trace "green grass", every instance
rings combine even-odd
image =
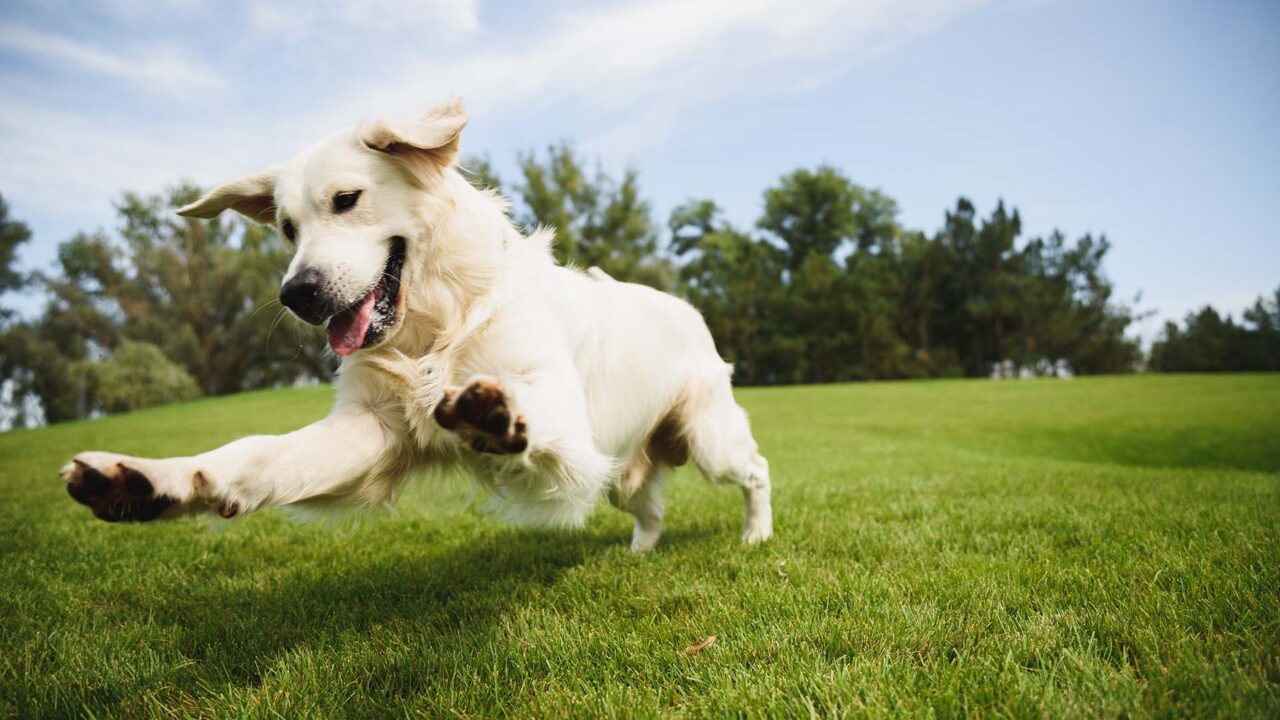
[[[298,524],[273,511],[218,525],[191,520],[149,525],[102,524],[66,496],[55,469],[76,450],[94,448],[155,455],[197,452],[248,432],[285,431],[325,413],[329,388],[255,393],[0,437],[0,713],[22,716],[511,716],[617,715],[1255,716],[1280,716],[1280,376],[1153,376],[1003,383],[964,381],[744,390],[740,393],[774,471],[777,536],[763,548],[739,548],[740,496],[683,472],[669,487],[667,531],[656,553],[630,556],[627,517],[603,506],[584,532],[521,532],[488,519],[452,492],[444,503],[422,486],[406,493],[396,515],[357,525]],[[702,653],[685,655],[685,647],[714,633],[719,639]]]

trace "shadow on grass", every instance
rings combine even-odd
[[[442,547],[424,543],[422,553],[406,554],[403,540],[386,549],[371,546],[368,555],[319,554],[302,563],[285,560],[269,573],[259,573],[249,566],[215,570],[173,589],[166,599],[129,608],[125,613],[147,621],[158,632],[177,638],[176,647],[189,662],[160,678],[140,676],[128,684],[89,683],[74,697],[63,697],[70,707],[118,708],[145,695],[166,705],[185,702],[172,691],[210,700],[237,688],[256,687],[293,652],[312,653],[325,663],[340,659],[353,648],[366,652],[377,644],[371,637],[388,628],[397,639],[427,646],[426,653],[463,635],[473,644],[494,634],[502,617],[531,602],[565,572],[608,550],[620,547],[617,534],[559,533],[506,530]],[[394,694],[413,693],[423,681],[406,668],[399,677],[378,679],[395,686]]]
[[[171,607],[170,621],[183,627],[185,653],[231,681],[256,683],[272,666],[274,659],[297,647],[330,644],[345,634],[363,635],[380,626],[401,625],[419,636],[447,636],[462,628],[470,635],[487,633],[501,617],[556,581],[567,570],[616,545],[614,538],[586,535],[519,532],[511,530],[474,542],[412,556],[395,556],[385,552],[373,558],[343,558],[340,566],[304,568],[266,589],[243,591],[227,596],[214,592],[193,601],[215,610],[214,617],[194,618],[187,603]]]
[[[368,554],[319,553],[303,562],[288,560],[264,574],[247,565],[225,565],[176,587],[162,600],[134,606],[126,612],[171,638],[187,664],[121,684],[88,683],[75,697],[64,697],[71,707],[122,708],[145,696],[166,706],[208,702],[238,689],[258,687],[275,669],[298,666],[297,654],[309,654],[318,663],[341,663],[352,653],[367,655],[352,662],[369,665],[365,700],[381,705],[423,692],[432,680],[422,664],[449,668],[449,662],[467,664],[479,659],[458,646],[478,651],[492,641],[505,616],[538,604],[565,573],[606,552],[624,553],[630,534],[503,530],[443,546],[423,542],[421,553],[406,553],[403,538],[382,549],[371,541]],[[664,535],[663,548],[676,554],[716,532],[693,528]],[[385,658],[367,658],[385,641],[413,646],[408,664]]]

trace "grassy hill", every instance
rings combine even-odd
[[[192,716],[582,715],[901,714],[1012,716],[1280,715],[1280,376],[1149,376],[1025,382],[923,382],[748,390],[740,392],[774,472],[777,538],[760,549],[739,548],[740,495],[684,472],[669,487],[667,531],[656,553],[631,556],[627,517],[604,506],[583,532],[534,532],[507,528],[477,512],[458,488],[413,488],[392,516],[358,524],[299,524],[271,511],[228,523],[187,520],[142,526],[99,523],[66,496],[55,470],[75,451],[96,448],[136,454],[190,454],[244,434],[290,430],[326,412],[329,388],[262,392],[0,437],[0,714],[28,717],[65,715]],[[700,653],[682,651],[712,634],[718,640]]]

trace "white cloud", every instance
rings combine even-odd
[[[250,26],[260,34],[295,40],[325,32],[340,33],[354,29],[383,32],[407,28],[431,28],[439,32],[471,33],[479,29],[477,0],[367,0],[363,2],[347,0],[257,0],[249,3],[247,9]]]
[[[600,117],[598,137],[588,142],[594,145],[614,139],[643,143],[659,142],[687,111],[737,92],[814,90],[836,76],[942,24],[987,0],[883,0],[795,2],[788,0],[642,0],[603,10],[593,9],[568,15],[530,42],[527,34],[509,38],[480,38],[475,53],[446,59],[428,57],[322,116],[353,118],[380,108],[409,113],[426,103],[452,95],[462,96],[473,114],[540,111],[557,104]],[[646,135],[642,128],[652,120],[652,132]]]
[[[575,118],[584,149],[613,161],[665,141],[693,111],[737,93],[817,92],[833,78],[948,21],[985,0],[880,0],[792,2],[788,0],[635,0],[604,9],[593,6],[508,28],[481,28],[475,0],[379,0],[367,3],[274,1],[224,7],[212,15],[232,24],[251,17],[259,34],[286,27],[309,41],[282,45],[278,37],[243,36],[213,66],[172,50],[126,55],[20,25],[0,24],[0,47],[58,64],[65,70],[111,78],[166,94],[193,93],[191,102],[79,109],[0,80],[0,188],[39,214],[85,217],[86,227],[110,222],[109,202],[124,188],[150,192],[182,176],[209,183],[255,169],[348,123],[387,112],[411,113],[451,95],[462,95],[472,115],[492,127],[539,118],[558,127]],[[175,9],[174,36],[199,7]],[[164,29],[167,17],[159,12],[147,22]],[[269,82],[271,100],[260,101]],[[360,32],[341,33],[344,24]]]
[[[182,14],[205,9],[206,0],[97,0],[97,4],[115,15],[131,19],[135,19],[147,16]]]
[[[210,66],[192,59],[179,49],[171,46],[154,47],[137,56],[130,57],[109,52],[58,34],[44,32],[17,24],[2,24],[0,28],[0,48],[42,59],[69,69],[120,80],[151,91],[173,96],[186,97],[223,89],[226,84],[221,75]]]
[[[184,177],[214,177],[253,170],[243,165],[243,155],[255,154],[260,158],[271,150],[258,135],[245,134],[230,127],[214,130],[191,125],[138,125],[108,117],[23,105],[14,94],[0,90],[0,107],[6,108],[0,119],[0,190],[21,204],[61,218],[73,220],[87,230],[112,220],[111,204],[125,189],[152,193]],[[37,240],[55,241],[63,238],[43,238],[38,235]]]

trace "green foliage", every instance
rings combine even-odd
[[[31,234],[29,227],[24,223],[10,218],[8,205],[2,196],[0,196],[0,295],[12,291],[22,289],[29,281],[28,277],[16,269],[15,264],[18,248],[30,240]],[[0,306],[0,322],[7,320],[13,313],[9,310]]]
[[[126,412],[152,406],[193,399],[201,393],[193,378],[180,366],[172,361],[154,344],[125,339],[108,358],[88,365],[85,370],[102,410],[108,413]]]
[[[64,354],[56,344],[44,336],[38,323],[15,323],[5,328],[0,335],[0,381],[8,385],[11,395],[5,416],[11,427],[27,427],[45,421],[51,422],[85,416],[87,412],[86,405],[85,385],[81,362],[74,357]],[[31,399],[39,399],[38,413],[30,413]]]
[[[735,366],[735,376],[740,383],[755,384],[778,379],[774,374],[781,359],[764,355],[778,352],[777,346],[760,336],[773,331],[778,320],[774,315],[783,302],[782,253],[772,246],[755,241],[722,221],[717,207],[711,201],[689,202],[672,213],[669,225],[672,236],[672,251],[688,258],[680,268],[680,286],[688,299],[701,310],[723,356]]]
[[[657,255],[657,228],[652,220],[648,202],[641,198],[637,173],[628,169],[620,180],[614,179],[598,167],[592,173],[567,143],[547,147],[545,160],[532,153],[523,154],[519,159],[522,182],[514,186],[517,222],[528,228],[543,226],[554,228],[556,238],[555,253],[560,262],[581,267],[597,266],[618,280],[642,283],[665,290],[670,288],[674,272],[670,263]]]
[[[348,529],[292,522],[281,512],[256,513],[230,522],[187,519],[143,526],[107,525],[68,498],[52,473],[74,452],[91,446],[157,456],[194,454],[246,433],[279,433],[324,416],[334,396],[330,387],[251,393],[0,437],[0,716],[11,717],[879,717],[1280,717],[1280,445],[1280,376],[1159,376],[1006,383],[950,381],[747,389],[738,393],[774,473],[777,535],[761,548],[740,548],[741,496],[682,471],[667,484],[667,531],[654,554],[629,554],[630,518],[604,503],[583,532],[507,528],[464,503],[466,480],[410,486],[393,514]],[[682,651],[712,634],[718,640],[698,654]]]
[[[859,250],[868,250],[895,236],[899,231],[896,218],[898,211],[896,202],[876,190],[868,190],[851,182],[839,171],[829,166],[821,166],[813,171],[801,169],[781,178],[777,187],[767,189],[764,194],[764,212],[757,224],[788,249],[788,268],[795,271],[809,255],[831,256],[848,242],[854,243]]]
[[[1245,311],[1242,323],[1238,324],[1228,315],[1223,317],[1210,305],[1187,316],[1183,327],[1167,322],[1161,337],[1153,344],[1150,361],[1151,370],[1167,372],[1250,371],[1280,371],[1280,287],[1271,298],[1258,298],[1253,306]]]
[[[722,352],[738,367],[737,381],[746,384],[825,382],[848,380],[990,375],[994,372],[1052,374],[1066,369],[1077,374],[1130,372],[1139,360],[1138,344],[1124,335],[1134,317],[1129,309],[1112,301],[1112,286],[1100,269],[1109,243],[1087,236],[1070,245],[1060,233],[1020,243],[1021,217],[1000,203],[988,219],[979,219],[972,204],[962,197],[934,237],[900,226],[895,202],[879,191],[857,186],[831,167],[792,172],[765,192],[765,211],[758,225],[766,234],[755,239],[721,221],[713,201],[692,201],[672,212],[672,249],[683,261],[680,291],[704,313]]]

